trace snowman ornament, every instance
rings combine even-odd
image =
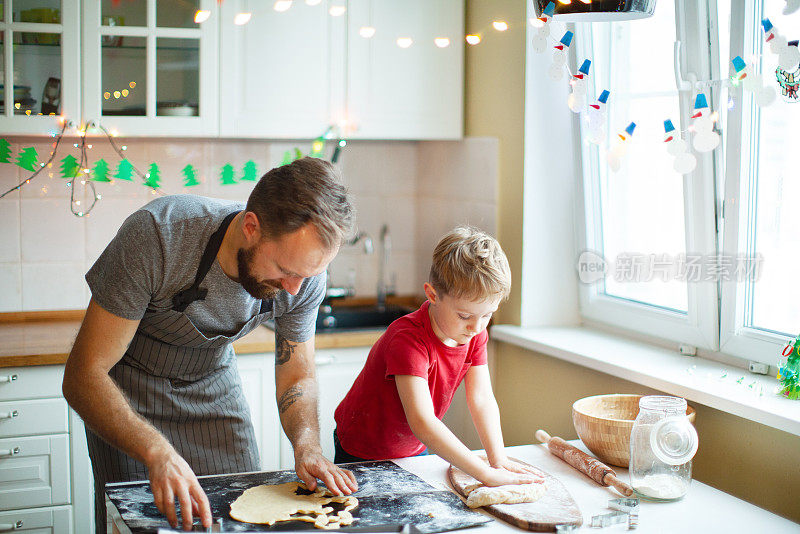
[[[676,158],[673,161],[673,169],[680,174],[687,174],[693,171],[696,167],[697,161],[695,156],[689,152],[689,148],[687,142],[682,139],[679,132],[675,128],[671,120],[664,120],[664,130],[665,128],[664,141],[667,146],[667,152]]]
[[[567,30],[557,45],[554,46],[553,57],[553,61],[548,71],[550,78],[555,81],[561,80],[567,59],[567,54],[573,38],[573,32]]]
[[[589,134],[587,139],[592,143],[599,145],[603,143],[605,139],[605,125],[607,110],[607,101],[610,94],[609,90],[604,90],[595,103],[589,105],[585,115]]]
[[[568,98],[568,105],[571,111],[575,113],[580,113],[584,108],[586,104],[586,100],[588,76],[591,63],[590,59],[586,59],[581,66],[576,74],[574,74],[570,83],[571,89],[571,93]]]
[[[762,20],[762,25],[766,42],[769,44],[771,53],[778,55],[778,67],[785,71],[794,71],[800,63],[800,49],[796,46],[791,46],[785,37],[781,35],[768,18]]]
[[[607,154],[607,161],[610,169],[614,172],[618,172],[621,167],[623,159],[627,152],[628,146],[627,146],[633,134],[636,124],[631,122],[626,129],[618,134],[618,139],[614,146]]]
[[[696,97],[694,109],[692,128],[694,132],[693,143],[693,148],[699,152],[710,152],[719,146],[720,142],[720,135],[713,131],[714,123],[712,119],[705,94],[699,93]]]
[[[538,19],[531,19],[536,27],[531,41],[532,49],[537,53],[541,53],[545,51],[547,47],[547,39],[550,35],[550,22],[554,14],[555,8],[554,2],[549,2]]]
[[[776,97],[776,93],[773,87],[765,86],[762,77],[749,66],[744,61],[739,55],[732,60],[735,71],[733,78],[736,83],[740,83],[745,91],[751,92],[757,105],[761,107],[766,107],[773,103]]]

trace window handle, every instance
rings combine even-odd
[[[694,91],[696,87],[698,78],[696,74],[692,72],[686,72],[686,78],[683,77],[682,73],[680,57],[681,41],[675,41],[673,49],[674,55],[673,61],[674,69],[674,75],[677,89],[680,91]]]

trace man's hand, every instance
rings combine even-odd
[[[354,476],[351,471],[338,467],[329,460],[318,450],[304,451],[295,450],[295,469],[298,476],[311,491],[317,488],[317,479],[322,480],[329,490],[336,495],[348,495],[358,490],[358,485]]]
[[[194,473],[185,460],[170,446],[165,446],[151,456],[146,464],[148,469],[151,488],[156,506],[161,513],[165,515],[173,528],[177,528],[177,517],[175,505],[175,497],[180,504],[182,525],[184,530],[191,530],[193,521],[193,514],[199,516],[205,528],[210,528],[212,521],[209,502]]]

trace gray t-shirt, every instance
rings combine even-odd
[[[228,214],[245,209],[241,203],[190,195],[174,195],[158,198],[130,215],[121,226],[117,234],[85,276],[93,298],[103,309],[126,319],[139,320],[149,314],[171,309],[173,296],[193,284],[204,249],[210,238]],[[209,337],[220,335],[233,336],[261,309],[261,301],[250,296],[239,283],[229,279],[216,260],[199,287],[209,289],[205,299],[192,302],[184,312],[200,332]],[[272,300],[271,314],[264,315],[264,321],[274,317],[277,333],[290,341],[299,342],[308,340],[314,333],[318,307],[324,297],[326,278],[325,272],[305,280],[296,296],[281,290]]]

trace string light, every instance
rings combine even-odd
[[[438,37],[434,39],[434,41],[435,45],[440,48],[445,48],[449,46],[450,42],[449,38],[443,37]]]
[[[479,35],[474,34],[470,34],[465,37],[467,43],[471,45],[476,45],[480,43],[481,39]]]
[[[321,0],[305,0],[306,4],[310,6],[315,6],[320,4],[321,2]]]
[[[501,20],[497,20],[492,22],[492,24],[495,30],[502,32],[506,31],[508,28],[508,24],[505,22]]]
[[[396,42],[398,46],[405,49],[410,47],[413,43],[412,39],[408,37],[399,37]]]
[[[376,32],[376,28],[369,26],[364,26],[360,28],[359,33],[361,37],[366,38],[370,38],[374,36]]]
[[[331,6],[329,10],[329,14],[334,17],[342,16],[346,11],[346,7],[342,5],[333,5],[335,6]]]
[[[194,21],[196,24],[200,24],[204,22],[210,18],[211,14],[211,10],[197,10],[194,16]]]
[[[129,87],[132,89],[136,87],[136,83],[135,81],[131,81],[130,83],[129,81]]]
[[[286,12],[291,8],[292,4],[292,0],[277,0],[274,4],[273,9],[277,12]]]
[[[244,25],[248,23],[251,19],[253,13],[246,12],[241,13],[237,13],[234,17],[234,25]]]

